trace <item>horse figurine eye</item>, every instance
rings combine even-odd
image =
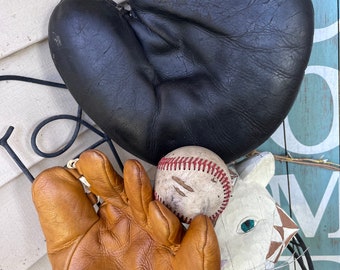
[[[242,223],[240,227],[243,232],[246,233],[253,229],[255,227],[256,223],[254,219],[248,219]]]

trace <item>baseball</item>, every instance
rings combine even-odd
[[[201,214],[207,215],[214,223],[227,205],[231,194],[232,184],[228,168],[222,159],[213,152],[205,148],[197,146],[186,146],[177,149],[171,152],[161,159],[158,164],[155,179],[155,197],[177,215],[182,222],[189,223],[196,215]]]

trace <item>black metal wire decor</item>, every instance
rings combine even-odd
[[[62,114],[49,117],[40,122],[34,129],[31,136],[31,147],[36,154],[44,158],[54,158],[66,152],[74,143],[78,137],[81,126],[83,126],[98,135],[101,139],[86,148],[83,151],[96,148],[104,143],[108,144],[117,163],[121,170],[123,171],[123,164],[119,155],[111,139],[103,132],[83,119],[83,112],[79,105],[76,115]],[[43,151],[38,147],[37,140],[38,136],[42,129],[52,122],[59,120],[70,120],[75,122],[75,126],[71,137],[67,143],[60,149],[54,152],[47,153]],[[314,269],[312,260],[309,252],[300,235],[296,234],[287,247],[294,259],[299,265],[300,269],[305,270],[312,270]],[[13,126],[9,126],[6,132],[0,139],[0,145],[6,150],[10,157],[17,165],[30,182],[33,182],[35,178],[13,149],[8,142],[8,140],[14,131],[15,127]],[[13,80],[37,84],[59,88],[67,89],[66,85],[59,83],[27,77],[14,75],[0,75],[0,81],[13,81]],[[274,269],[279,269],[282,267],[278,267]],[[80,153],[75,158],[78,157]]]
[[[55,115],[45,119],[35,127],[31,136],[31,147],[36,154],[44,158],[54,158],[66,152],[74,143],[78,136],[81,126],[85,127],[99,136],[101,139],[83,150],[95,148],[107,142],[121,170],[123,170],[123,165],[115,147],[110,138],[104,133],[83,119],[82,118],[82,109],[78,106],[77,116],[66,114]],[[38,147],[37,138],[41,130],[47,125],[56,120],[71,120],[75,122],[75,127],[72,135],[69,141],[61,149],[50,153],[44,152]],[[8,140],[12,134],[15,128],[13,126],[9,126],[6,132],[0,139],[0,144],[7,152],[28,179],[32,182],[34,181],[34,177],[9,144]],[[58,88],[67,89],[65,84],[58,83],[34,78],[14,75],[4,75],[0,77],[0,81],[8,81],[13,80],[49,86]]]

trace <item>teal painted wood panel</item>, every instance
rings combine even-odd
[[[262,151],[269,151],[278,155],[285,155],[286,151],[296,158],[324,159],[340,164],[339,139],[339,40],[339,15],[340,11],[339,0],[313,0],[315,15],[315,33],[312,53],[300,91],[296,101],[284,123],[270,139],[258,149]],[[277,202],[289,213],[298,224],[300,228],[300,234],[308,247],[313,260],[315,269],[340,269],[340,184],[339,171],[337,171],[290,163],[277,162],[275,175],[268,188]],[[296,269],[292,264],[282,269]]]

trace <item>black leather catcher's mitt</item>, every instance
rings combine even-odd
[[[131,11],[124,10],[109,0],[63,0],[56,8],[50,20],[49,31],[50,49],[57,68],[71,93],[89,116],[117,143],[131,153],[155,165],[162,156],[174,149],[184,145],[200,145],[215,152],[228,162],[237,158],[260,145],[275,131],[290,109],[299,89],[310,54],[313,35],[313,8],[310,0],[130,0]]]

